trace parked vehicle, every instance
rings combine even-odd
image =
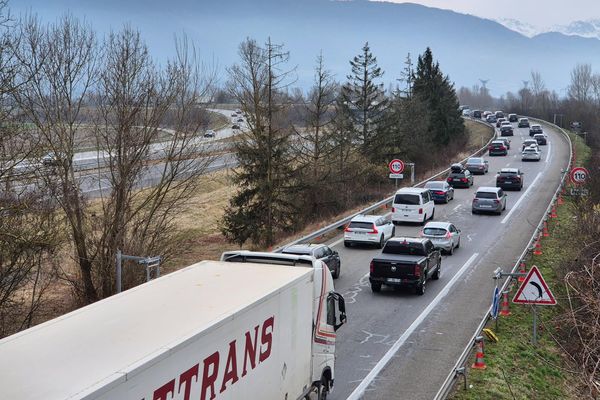
[[[473,174],[486,174],[489,170],[489,162],[481,157],[473,157],[468,159],[464,167]]]
[[[241,123],[245,122],[244,121],[244,119],[242,118],[238,118],[236,121],[236,122]]]
[[[488,152],[489,156],[499,155],[506,156],[508,153],[508,148],[505,143],[504,141],[498,140],[493,140],[488,147]]]
[[[62,153],[50,152],[49,151],[48,153],[41,157],[42,166],[43,165],[47,167],[52,167],[59,166],[66,161],[66,155]]]
[[[417,222],[423,224],[429,219],[433,219],[435,214],[435,205],[430,193],[429,189],[423,188],[401,188],[395,194],[392,207],[392,222],[395,224],[403,222]]]
[[[216,132],[213,130],[208,130],[203,134],[204,138],[214,138],[216,136]]]
[[[518,118],[517,114],[512,113],[508,115],[508,121],[512,123],[513,122],[518,122]]]
[[[530,146],[525,148],[522,152],[522,161],[540,161],[541,159],[541,152],[536,148],[532,146]]]
[[[529,129],[529,136],[534,136],[534,135],[539,133],[543,133],[543,129],[541,125],[537,124],[532,124]]]
[[[497,118],[496,123],[496,128],[500,128],[502,124],[502,122],[506,121],[506,119],[501,117],[502,118]]]
[[[518,121],[518,127],[521,128],[529,128],[530,126],[530,124],[528,118],[520,118]]]
[[[439,279],[441,272],[441,252],[435,248],[431,240],[424,238],[414,238],[404,237],[393,239],[387,242],[381,253],[371,261],[369,279],[373,292],[379,292],[383,285],[398,287],[414,287],[417,294],[421,295],[425,293],[427,279]]]
[[[519,191],[523,188],[523,173],[517,168],[502,168],[496,176],[496,187],[499,187],[505,190],[510,189],[515,189]]]
[[[433,199],[435,203],[441,203],[439,202],[447,203],[454,198],[454,191],[453,187],[449,185],[446,181],[428,181],[424,187],[430,191],[431,198]]]
[[[236,122],[235,124],[233,124],[231,128],[234,129],[240,129],[240,124],[239,126]]]
[[[535,139],[527,139],[523,141],[522,146],[522,151],[526,148],[532,146],[539,150],[539,148],[538,141]]]
[[[345,247],[349,247],[354,244],[375,244],[378,248],[382,248],[385,242],[395,235],[395,228],[391,221],[387,220],[384,216],[370,215],[359,215],[354,217],[345,229],[344,234],[344,243]]]
[[[500,127],[500,135],[503,136],[514,136],[513,127],[510,125],[504,125]]]
[[[330,271],[333,279],[339,278],[341,271],[341,262],[340,257],[337,251],[333,250],[328,246],[324,244],[296,244],[284,248],[281,253],[285,254],[304,255],[312,256],[318,260],[322,261],[326,264]]]
[[[542,133],[538,133],[534,135],[533,138],[537,141],[538,145],[547,145],[547,138],[546,134]]]
[[[461,231],[453,224],[449,222],[443,222],[433,221],[426,224],[421,233],[421,237],[430,239],[435,247],[445,252],[450,255],[454,254],[454,249],[460,247]]]
[[[335,292],[330,273],[323,263],[311,257],[238,251],[223,254],[221,261],[204,261],[79,309],[55,319],[0,340],[0,357],[3,366],[0,381],[3,399],[31,399],[160,400],[186,398],[214,398],[216,394],[222,399],[296,399],[318,390],[322,399],[332,390],[335,376],[335,331],[346,322],[344,298]],[[32,383],[32,376],[41,377]]]
[[[479,187],[472,202],[472,214],[476,214],[484,212],[489,213],[489,212],[499,214],[506,209],[506,195],[501,187]]]
[[[576,132],[581,132],[582,130],[582,123],[578,121],[574,121],[570,122],[570,128]]]
[[[451,170],[446,180],[448,184],[455,188],[463,187],[464,188],[468,188],[472,186],[474,182],[473,174],[469,170],[465,168],[460,164],[454,164],[451,166]]]

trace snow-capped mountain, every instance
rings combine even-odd
[[[600,19],[593,19],[582,21],[574,21],[566,25],[556,25],[549,27],[540,27],[514,19],[506,18],[502,18],[495,21],[512,30],[530,38],[543,33],[556,32],[567,35],[578,36],[586,38],[591,38],[600,39]]]

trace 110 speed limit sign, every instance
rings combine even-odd
[[[576,167],[572,169],[570,173],[570,177],[571,181],[575,184],[584,184],[587,180],[589,177],[589,173],[587,169],[582,167]]]
[[[391,173],[396,174],[401,174],[404,170],[405,165],[404,162],[398,159],[393,159],[389,164],[389,169]]]

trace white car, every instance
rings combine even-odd
[[[532,146],[527,146],[522,152],[522,161],[540,161],[541,159],[541,153],[537,148]]]
[[[354,217],[344,231],[344,246],[349,247],[353,244],[375,244],[378,248],[382,248],[387,240],[395,236],[395,226],[383,216],[371,215],[359,215]]]
[[[427,220],[434,218],[435,210],[434,202],[429,189],[423,188],[409,188],[400,188],[395,194],[392,206],[392,219],[393,223],[410,222],[420,223],[424,225]]]
[[[508,121],[503,121],[502,120],[501,125],[500,127],[507,126],[512,127],[512,123]]]
[[[213,130],[208,130],[203,134],[204,138],[214,138],[216,136],[216,132]]]
[[[447,254],[452,255],[455,248],[460,248],[461,231],[453,224],[449,222],[441,222],[433,221],[426,224],[421,233],[421,237],[430,239],[435,247],[445,251]]]

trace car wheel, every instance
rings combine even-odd
[[[391,237],[395,237],[395,226],[392,230],[392,232]]]
[[[416,287],[416,294],[418,295],[422,295],[425,293],[426,289],[426,279]]]
[[[382,247],[383,249],[384,243],[384,235],[382,234],[380,238],[378,245],[377,243],[377,248],[381,249]]]
[[[349,242],[345,241],[344,242],[344,246],[347,247],[351,247],[351,244]]]
[[[474,215],[478,213],[476,210],[472,209],[472,214]]]
[[[332,273],[332,278],[334,279],[338,279],[340,275],[341,269],[341,265],[338,263],[337,267],[335,269],[333,275]]]
[[[448,194],[446,194],[445,201],[446,204],[449,203],[450,199]]]
[[[460,248],[460,237],[459,239],[456,246],[457,249]]]
[[[440,262],[439,262],[436,270],[432,276],[432,279],[437,280],[440,278],[441,274],[441,259]]]
[[[382,284],[380,283],[371,283],[371,286],[372,292],[380,292],[382,287]]]
[[[426,214],[425,216],[424,214],[423,219],[420,224],[421,225],[425,225],[426,221]]]
[[[448,255],[452,256],[454,253],[454,246],[452,243],[451,246],[449,250],[447,252]]]

